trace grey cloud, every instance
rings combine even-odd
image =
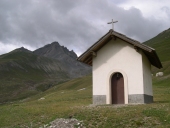
[[[168,17],[170,17],[170,8],[166,6],[164,6],[160,9],[163,11],[167,14]]]
[[[144,18],[141,12],[137,9],[133,7],[127,11],[123,10],[122,15],[122,17],[118,16],[119,19],[121,19],[120,24],[118,24],[119,30],[126,34],[128,36],[136,39],[142,42],[147,40],[155,36],[159,33],[164,29],[167,29],[162,27],[162,22],[152,17],[150,19]],[[122,18],[123,16],[123,20]]]
[[[0,42],[5,44],[18,43],[25,44],[37,48],[46,44],[54,41],[58,41],[62,45],[64,45],[70,49],[73,49],[77,52],[82,52],[95,42],[104,34],[111,28],[111,25],[107,25],[107,22],[111,21],[112,18],[119,21],[115,26],[115,30],[140,41],[144,41],[154,36],[168,27],[160,21],[156,19],[152,18],[148,19],[143,17],[141,11],[133,7],[129,10],[125,10],[113,4],[119,2],[116,0],[111,1],[95,0],[85,0],[87,1],[80,0],[76,0],[73,2],[69,0],[47,0],[49,1],[43,0],[0,0]]]

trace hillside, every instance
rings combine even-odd
[[[154,104],[144,104],[117,106],[108,105],[100,106],[92,106],[92,89],[92,76],[87,76],[81,78],[75,79],[51,88],[48,90],[35,96],[29,98],[12,104],[0,105],[0,121],[1,119],[0,127],[34,127],[32,128],[42,127],[45,125],[49,125],[49,123],[57,118],[64,118],[68,119],[72,117],[84,122],[81,123],[88,128],[97,127],[111,128],[112,127],[142,127],[146,128],[155,127],[169,127],[170,121],[170,111],[169,107],[170,103],[170,85],[169,87],[170,81],[168,80],[164,80],[154,81],[153,89],[154,93]]]
[[[152,47],[156,49],[157,53],[160,58],[161,62],[169,61],[170,59],[170,28],[162,32],[153,38],[143,43],[145,44]]]
[[[61,82],[65,81],[69,79],[69,77],[66,72],[63,71],[60,67],[61,67],[61,63],[59,61],[50,59],[48,58],[38,56],[32,53],[27,51],[27,53],[22,47],[22,49],[18,49],[6,54],[0,56],[0,82],[1,80],[0,87],[0,102],[4,102],[11,101],[11,100],[24,98],[31,95],[36,94],[49,88],[55,83]]]
[[[81,63],[76,61],[77,56],[73,51],[69,51],[66,47],[62,46],[60,46],[58,42],[54,42],[52,43],[47,45],[42,48],[38,49],[33,52],[29,50],[22,47],[14,50],[6,54],[2,55],[0,55],[0,103],[16,100],[22,99],[39,93],[46,90],[59,83],[61,83],[70,80],[70,79],[79,77],[84,76],[91,73],[91,67],[85,65]]]
[[[155,75],[156,72],[163,71],[165,75],[166,75],[170,74],[170,28],[162,32],[156,36],[149,40],[143,43],[155,49],[156,49],[156,51],[162,63],[163,67],[162,69],[158,69],[154,67],[152,67],[152,71]]]

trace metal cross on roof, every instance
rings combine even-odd
[[[115,23],[119,21],[113,21],[113,18],[112,21],[107,23],[108,24],[112,24],[112,28],[114,31],[114,23]]]

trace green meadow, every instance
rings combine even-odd
[[[126,105],[106,105],[92,106],[92,76],[90,75],[88,76],[76,79],[57,85],[50,89],[42,93],[32,97],[22,100],[11,103],[3,104],[0,105],[0,128],[20,128],[31,127],[35,128],[39,127],[43,127],[51,122],[57,118],[75,118],[79,120],[83,121],[83,125],[88,128],[96,128],[125,127],[137,127],[135,128],[142,127],[157,127],[159,128],[170,127],[170,81],[168,76],[157,78],[153,76],[153,85],[154,99],[154,103],[150,104]]]

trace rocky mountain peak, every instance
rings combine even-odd
[[[28,52],[30,53],[33,52],[23,47],[19,47],[21,48],[18,48],[12,51],[13,52]]]
[[[50,44],[53,46],[60,46],[60,44],[56,41],[55,41]]]
[[[77,61],[76,58],[77,60],[77,54],[72,50],[67,49],[67,47],[63,46],[61,46],[58,42],[54,41],[56,42],[52,42],[52,43],[45,46],[34,51],[33,53],[38,55],[54,59],[58,60],[62,65],[62,68],[68,73],[70,77],[78,77],[82,76],[91,72],[91,67],[89,67],[86,65],[82,64],[82,63]]]
[[[60,61],[60,59],[70,57],[75,59],[77,58],[77,54],[72,50],[73,51],[68,51],[70,50],[66,48],[68,47],[62,46],[56,41],[52,42],[51,44],[45,45],[45,46],[34,51],[35,54],[51,58],[55,59],[59,59]]]

